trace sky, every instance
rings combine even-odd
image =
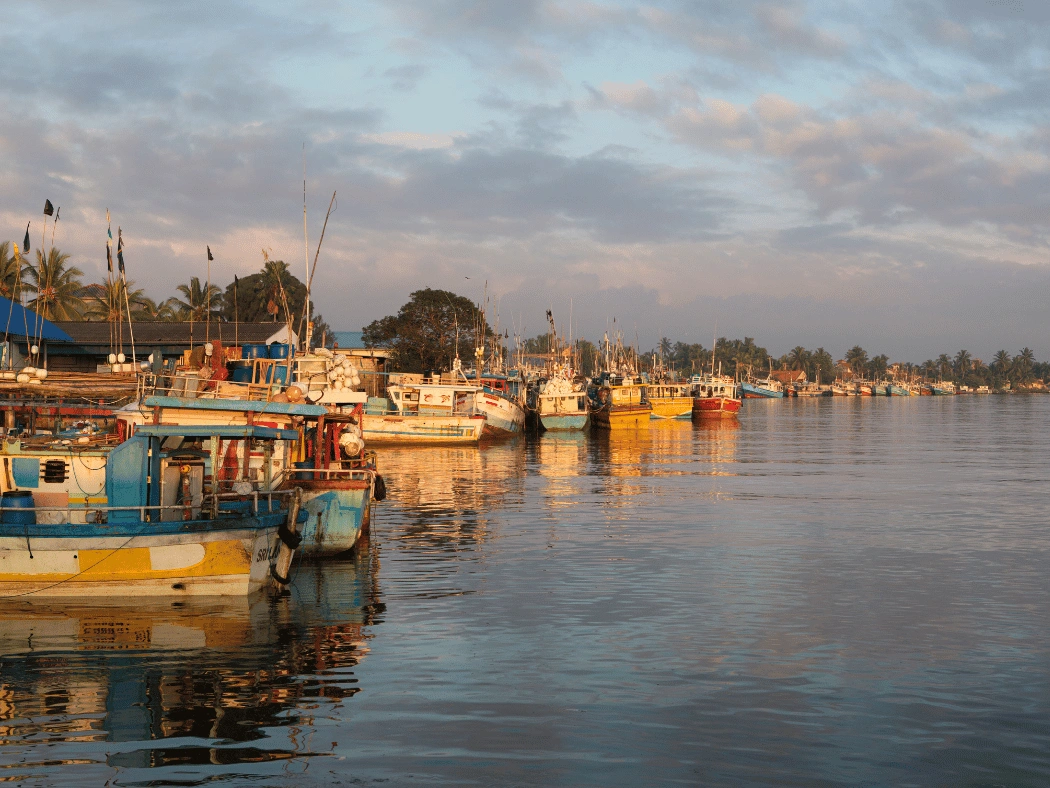
[[[823,345],[838,359],[852,346],[915,362],[963,348],[986,361],[1000,348],[1050,357],[1050,4],[1019,0],[791,3],[406,0],[223,3],[21,2],[5,7],[0,83],[0,239],[20,242],[29,221],[34,249],[40,242],[45,198],[62,208],[54,242],[92,282],[105,279],[106,208],[123,231],[128,276],[155,298],[165,298],[191,276],[207,277],[205,246],[213,250],[212,279],[220,284],[261,269],[264,249],[305,280],[331,195],[337,193],[313,283],[316,307],[335,330],[355,330],[398,309],[416,288],[443,288],[491,305],[504,329],[530,337],[545,332],[547,307],[566,331],[594,340],[611,329],[647,350],[663,337],[709,345],[713,334],[753,338],[775,354]],[[303,161],[306,171],[309,252],[303,240]]]

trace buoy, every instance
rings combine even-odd
[[[108,356],[108,362],[111,366],[117,362],[117,358],[116,354],[110,353]]]
[[[48,370],[43,368],[38,368],[35,372],[37,378],[41,380],[45,379],[48,375]]]
[[[122,364],[125,362],[126,358],[125,354],[123,352],[119,353],[118,352],[116,359],[118,363]]]
[[[39,346],[35,344],[31,346],[30,350],[31,354],[35,356],[39,353]]]
[[[206,356],[212,356],[214,349],[213,344],[209,342],[204,344],[204,352]]]

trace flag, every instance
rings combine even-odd
[[[43,212],[45,216],[53,216],[53,206],[49,199],[46,199],[44,208]]]
[[[214,260],[213,256],[210,250],[210,246],[207,246],[207,259],[209,262]]]
[[[234,280],[234,285],[235,291],[236,291],[239,281],[237,276],[235,273]]]
[[[110,274],[113,272],[113,265],[111,245],[107,241],[106,247],[107,269]]]
[[[29,228],[31,223],[27,223],[26,233],[25,234],[23,246],[23,252],[28,253],[30,249]]]
[[[118,242],[117,251],[118,269],[121,276],[125,276],[125,267],[122,252],[123,248],[122,231],[118,225]]]
[[[110,213],[107,207],[107,233],[110,240],[112,240],[111,224]]]

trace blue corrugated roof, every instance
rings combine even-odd
[[[73,342],[72,337],[49,321],[40,317],[32,310],[25,308],[9,299],[0,297],[0,325],[10,336],[41,338],[48,341]]]

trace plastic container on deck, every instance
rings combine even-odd
[[[0,522],[5,524],[26,525],[35,525],[37,521],[33,496],[31,492],[22,490],[4,492],[0,498]]]
[[[268,345],[262,344],[244,344],[242,347],[242,359],[246,359],[267,358],[269,353]]]
[[[232,362],[232,371],[231,378],[233,382],[242,383],[251,383],[253,374],[252,363],[250,359],[243,359],[239,361]]]
[[[272,343],[268,349],[270,359],[285,359],[289,357],[290,351],[290,344]]]

